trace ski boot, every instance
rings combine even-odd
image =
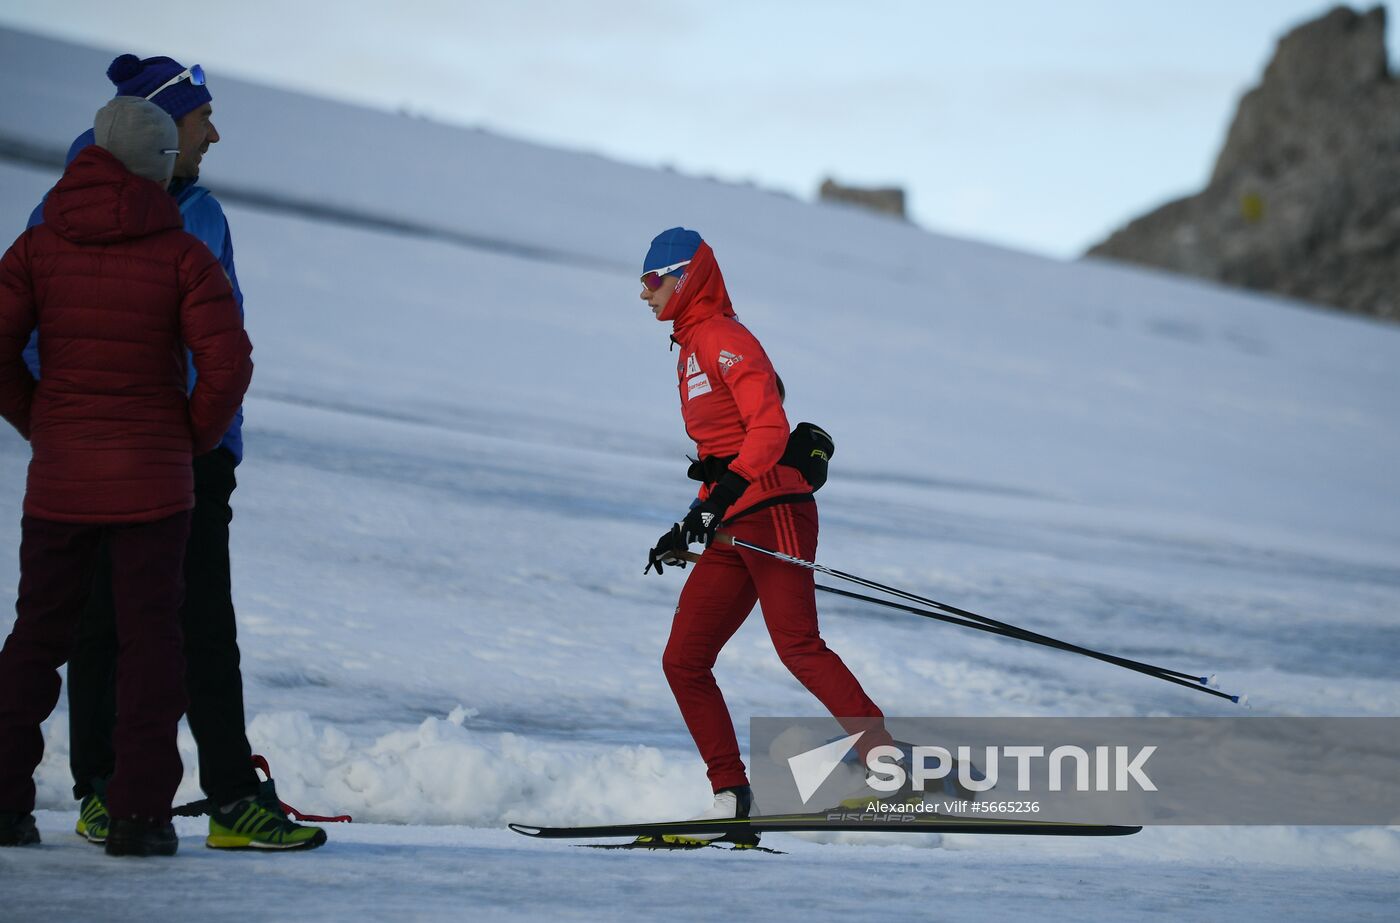
[[[756,832],[732,832],[684,835],[642,836],[637,838],[635,845],[661,849],[668,848],[698,848],[721,843],[733,844],[733,848],[752,848],[758,845],[760,838]],[[750,816],[753,806],[752,790],[749,785],[723,788],[715,793],[713,805],[694,820],[710,820],[744,819]]]
[[[982,793],[967,786],[962,778],[964,769],[972,781],[980,782],[986,779],[985,774],[974,763],[968,762],[965,767],[954,758],[950,758],[949,771],[937,782],[938,787],[915,791],[912,770],[912,744],[896,741],[894,745],[901,750],[901,755],[895,762],[904,773],[904,783],[894,792],[877,791],[870,783],[876,776],[868,769],[866,773],[866,789],[842,801],[838,807],[842,810],[866,810],[872,801],[890,804],[911,804],[940,797],[953,800],[974,801]]]
[[[913,791],[913,781],[908,754],[902,756],[894,762],[904,772],[904,781],[896,791],[883,791],[874,787],[873,782],[889,773],[882,773],[878,776],[873,770],[867,769],[865,775],[865,787],[860,791],[840,801],[833,811],[847,811],[868,812],[872,803],[905,804],[922,800],[922,793]]]

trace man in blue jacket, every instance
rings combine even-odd
[[[198,749],[200,785],[208,797],[210,824],[207,846],[218,848],[305,849],[321,845],[326,839],[323,829],[293,823],[284,813],[270,780],[262,784],[256,773],[246,732],[229,558],[230,497],[236,486],[235,469],[243,455],[241,408],[217,449],[193,459],[196,500],[185,559],[186,596],[181,611],[187,667],[188,721]],[[185,229],[206,244],[226,272],[241,312],[244,301],[236,275],[229,227],[217,198],[197,183],[202,156],[221,138],[212,121],[212,100],[201,66],[186,68],[169,57],[138,58],[129,54],[117,57],[106,72],[118,95],[144,97],[164,109],[178,125],[179,148],[170,189],[182,215]],[[115,681],[116,637],[109,564],[103,556],[69,665],[70,755],[75,797],[82,799],[77,832],[96,844],[105,841],[109,823],[103,792],[116,764],[111,736],[115,718]],[[69,152],[69,161],[94,141],[91,129],[76,139]],[[40,372],[36,339],[25,353],[36,378]],[[42,222],[42,201],[29,220],[30,227]],[[198,374],[190,362],[190,388]]]

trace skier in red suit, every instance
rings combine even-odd
[[[753,798],[731,718],[712,671],[718,654],[759,601],[774,647],[785,666],[851,732],[866,730],[857,744],[862,760],[872,747],[891,744],[880,711],[836,653],[827,648],[819,633],[812,572],[732,544],[712,543],[718,528],[739,539],[807,560],[815,559],[819,522],[812,487],[796,468],[779,463],[790,437],[777,374],[757,338],[737,320],[712,248],[693,230],[672,228],[655,237],[643,265],[641,296],[659,320],[673,324],[672,339],[679,345],[678,384],[684,424],[700,455],[691,475],[705,481],[695,504],[650,551],[648,569],[676,563],[692,541],[708,546],[683,587],[662,665],[689,730],[706,764],[716,801],[704,817],[748,817]]]

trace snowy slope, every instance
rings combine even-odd
[[[871,216],[217,79],[214,118],[225,138],[205,159],[206,182],[226,194],[257,363],[235,503],[234,560],[251,736],[292,804],[382,824],[499,826],[508,820],[579,822],[681,815],[706,801],[705,779],[658,667],[680,579],[641,577],[646,548],[689,500],[667,334],[637,299],[636,271],[651,235],[674,223],[698,227],[716,249],[741,317],[762,338],[789,387],[789,414],[830,428],[839,448],[822,500],[823,562],[1132,657],[1217,671],[1267,714],[1395,715],[1399,712],[1400,504],[1400,329],[1146,272],[1089,263],[1066,264],[946,238]],[[361,828],[334,830],[331,847],[276,862],[275,883],[241,857],[203,856],[191,825],[173,871],[139,871],[137,887],[109,878],[103,858],[72,840],[65,714],[58,712],[39,779],[46,850],[0,856],[7,906],[58,912],[54,884],[75,873],[101,875],[131,915],[184,903],[139,887],[149,874],[229,897],[250,885],[314,917],[401,907],[423,916],[626,916],[673,901],[742,913],[748,895],[819,918],[864,909],[1060,919],[1212,909],[1243,919],[1381,918],[1400,866],[1395,830],[1173,829],[1105,843],[946,840],[878,849],[773,837],[790,857],[623,856],[526,841],[494,829]],[[1036,715],[1232,714],[1214,701],[1107,667],[824,599],[824,634],[890,714]],[[0,30],[0,149],[63,150],[109,93],[102,73],[111,55]],[[751,618],[717,668],[735,717],[817,713]],[[11,431],[0,433],[0,548],[15,546],[27,447]],[[0,211],[17,233],[55,170],[0,161]],[[0,554],[0,586],[15,586],[15,553]],[[197,797],[189,740],[184,795]]]

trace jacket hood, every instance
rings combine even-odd
[[[159,184],[132,174],[108,151],[93,145],[82,150],[67,167],[62,177],[50,193],[44,205],[44,223],[62,237],[78,244],[107,243],[146,236],[169,229],[182,227],[182,220],[175,202]]]
[[[709,245],[702,242],[665,307],[658,316],[660,320],[673,320],[673,337],[684,343],[690,331],[698,324],[713,317],[735,315],[720,268]]]

